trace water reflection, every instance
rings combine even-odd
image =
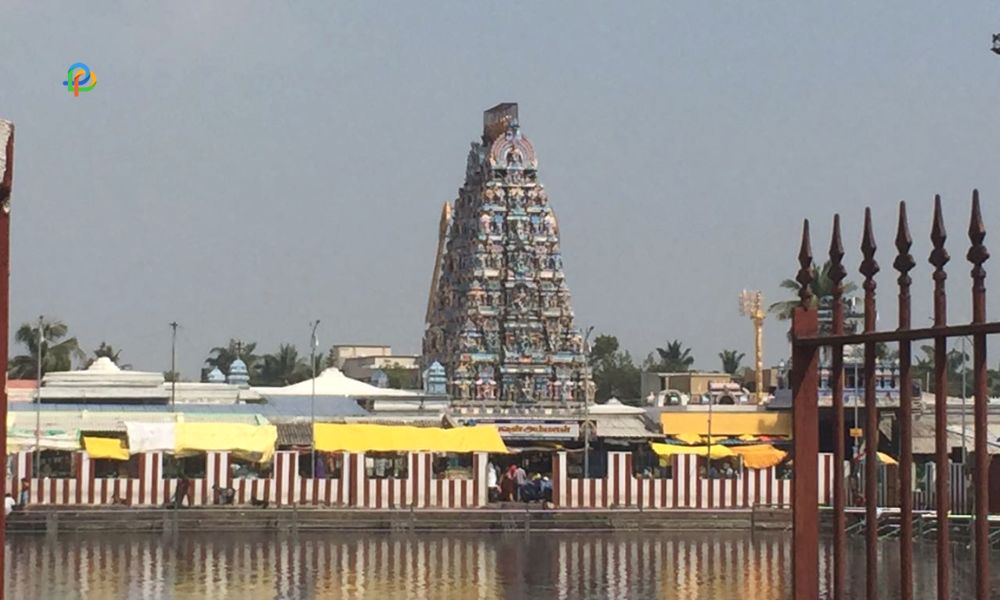
[[[787,535],[756,536],[708,532],[667,535],[622,534],[440,535],[336,534],[285,536],[238,534],[170,537],[117,535],[63,536],[53,539],[19,536],[8,541],[8,597],[104,599],[139,598],[213,599],[406,598],[492,599],[497,598],[584,598],[771,599],[789,597],[791,545]],[[934,575],[932,548],[918,547],[916,554],[917,594],[933,597]],[[895,542],[882,545],[883,593],[891,598],[898,561]],[[955,578],[957,597],[972,586],[971,556],[956,549]],[[864,593],[864,553],[861,545],[850,548],[849,580],[859,595]],[[828,546],[822,554],[821,573],[830,570]]]

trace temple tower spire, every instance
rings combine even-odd
[[[472,142],[468,157],[465,181],[448,219],[442,218],[439,247],[423,345],[424,365],[438,361],[446,370],[449,392],[457,403],[504,404],[580,404],[592,393],[582,335],[575,329],[568,288],[563,271],[557,223],[543,186],[538,181],[538,161],[533,145],[520,131],[517,103],[502,103],[484,112],[482,142]]]

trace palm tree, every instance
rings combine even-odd
[[[13,357],[9,363],[8,376],[13,379],[36,379],[39,362],[38,358],[41,354],[41,370],[43,375],[47,372],[71,370],[74,359],[82,360],[87,356],[80,348],[76,337],[64,339],[68,333],[68,327],[59,320],[43,320],[41,326],[42,340],[40,354],[38,344],[38,325],[30,323],[22,324],[15,334],[15,341],[27,348],[27,353]]]
[[[721,360],[723,371],[731,375],[735,375],[738,371],[741,365],[740,364],[745,355],[744,353],[733,350],[724,350],[718,355]]]
[[[311,372],[308,359],[299,357],[297,350],[293,344],[281,344],[276,353],[264,355],[259,374],[259,384],[269,386],[280,386],[293,384],[311,377]]]
[[[684,348],[680,341],[675,339],[667,344],[666,348],[656,347],[656,352],[659,357],[659,361],[655,360],[652,354],[647,358],[647,367],[652,367],[661,372],[685,372],[690,370],[695,360],[691,353],[690,348]]]
[[[830,276],[831,262],[826,260],[819,268],[813,263],[812,270],[813,279],[810,286],[813,296],[813,307],[823,304],[823,300],[832,297],[833,293],[834,283]],[[796,295],[794,299],[776,302],[770,305],[768,311],[781,320],[787,320],[791,318],[795,308],[799,306],[800,301]],[[790,290],[797,294],[800,288],[799,283],[793,279],[787,279],[781,282],[780,287]],[[847,296],[857,290],[857,286],[853,282],[843,281],[843,293],[846,301]]]
[[[204,361],[210,368],[217,368],[226,375],[228,376],[229,372],[229,366],[236,358],[240,358],[246,365],[252,379],[256,373],[255,367],[259,358],[254,352],[256,345],[255,341],[246,343],[231,338],[226,346],[220,346],[212,348],[210,352],[210,356]]]
[[[93,350],[93,357],[89,359],[85,368],[89,368],[98,358],[105,357],[111,360],[111,362],[123,369],[131,369],[131,364],[121,364],[120,359],[121,350],[115,350],[112,345],[102,341],[97,349]]]

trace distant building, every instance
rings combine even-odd
[[[334,367],[338,368],[348,377],[378,385],[375,380],[379,371],[387,375],[391,372],[397,383],[402,389],[417,389],[421,387],[418,355],[394,355],[390,345],[335,345],[333,349]],[[391,388],[392,376],[387,385]]]
[[[361,358],[390,356],[392,353],[391,346],[387,345],[373,344],[344,344],[340,345],[334,345],[331,352],[333,364],[330,365],[342,370],[344,365],[347,360]]]
[[[641,396],[646,399],[651,393],[655,396],[662,392],[673,390],[692,398],[696,398],[710,392],[710,384],[728,384],[733,382],[733,377],[727,373],[705,372],[680,372],[672,373],[642,372],[641,377]]]

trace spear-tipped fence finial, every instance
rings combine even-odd
[[[828,275],[831,280],[834,284],[833,289],[833,294],[834,298],[838,298],[842,295],[843,289],[842,283],[847,275],[846,269],[843,265],[844,250],[841,235],[840,218],[839,214],[834,214],[833,227],[829,252],[830,265]]]
[[[908,287],[912,281],[909,275],[909,271],[913,269],[916,263],[910,251],[912,244],[912,239],[909,228],[905,202],[901,201],[899,204],[899,217],[895,242],[898,253],[893,263],[894,268],[900,273],[898,282],[901,287]]]
[[[873,291],[875,287],[874,276],[880,271],[879,266],[875,258],[875,254],[877,247],[874,237],[871,216],[871,209],[866,207],[865,212],[864,229],[861,247],[863,258],[860,267],[860,272],[865,276],[864,289],[867,291]]]
[[[812,300],[812,285],[814,277],[813,266],[813,258],[812,253],[808,219],[805,219],[803,225],[802,236],[800,249],[798,257],[800,268],[796,276],[796,280],[799,284],[799,290],[800,306],[804,308],[811,308]]]
[[[935,202],[933,219],[931,233],[931,239],[933,246],[932,252],[929,257],[929,262],[935,267],[934,278],[943,280],[946,276],[944,270],[944,266],[949,262],[950,257],[944,245],[947,238],[942,212],[941,198],[940,195],[935,195],[934,202]]]
[[[982,217],[978,190],[973,190],[972,209],[968,234],[971,244],[970,248],[967,254],[967,260],[973,264],[971,273],[976,291],[983,288],[986,274],[983,264],[990,256],[989,251],[983,243],[986,234],[985,227]]]

